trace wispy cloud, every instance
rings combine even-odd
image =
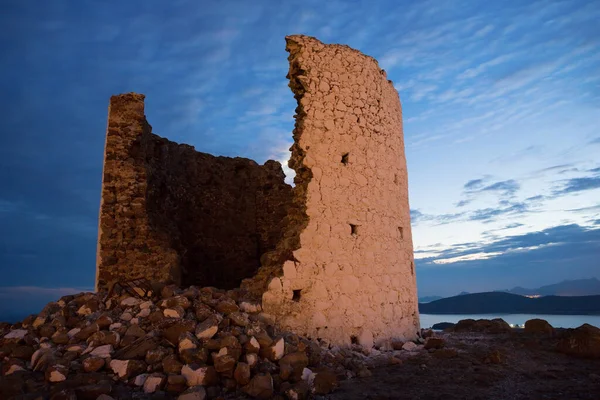
[[[510,216],[520,215],[525,213],[529,211],[529,207],[524,203],[518,203],[502,208],[488,208],[484,209],[476,210],[470,214],[469,219],[473,221],[490,222],[501,216],[512,215]]]

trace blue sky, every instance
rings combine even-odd
[[[70,290],[93,288],[102,156],[108,100],[112,94],[134,91],[146,94],[146,113],[155,133],[217,155],[249,157],[260,162],[272,158],[285,162],[289,156],[295,102],[285,79],[288,67],[284,35],[299,33],[315,36],[324,42],[347,44],[377,58],[399,91],[402,100],[419,295],[450,295],[455,293],[547,284],[566,279],[600,276],[600,26],[600,2],[594,0],[544,1],[314,1],[294,2],[272,1],[68,1],[34,2],[3,0],[0,4],[0,140],[0,299],[49,299]]]

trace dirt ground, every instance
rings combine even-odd
[[[519,333],[497,335],[470,333],[441,333],[436,336],[446,339],[445,349],[433,351],[422,350],[414,356],[404,359],[402,364],[385,366],[371,369],[372,376],[342,381],[340,388],[325,398],[330,399],[368,399],[377,400],[400,399],[587,399],[600,400],[600,360],[582,359],[564,355],[555,351],[553,339],[539,339]]]

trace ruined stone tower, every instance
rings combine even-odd
[[[180,284],[229,288],[241,286],[247,294],[262,300],[263,310],[282,328],[337,344],[357,342],[368,347],[381,340],[393,338],[412,339],[418,334],[419,324],[402,123],[402,114],[398,93],[374,59],[346,46],[324,44],[314,38],[298,35],[286,37],[290,66],[288,77],[297,102],[290,167],[296,171],[295,187],[286,186],[280,164],[270,160],[262,166],[248,159],[211,156],[153,135],[143,113],[143,95],[131,94],[111,97],[105,156],[101,204],[96,285],[101,290],[111,280],[141,277]]]

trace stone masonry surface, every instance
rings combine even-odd
[[[272,316],[281,326],[302,334],[340,344],[357,342],[369,348],[375,342],[392,338],[412,339],[416,336],[419,324],[408,195],[400,103],[398,93],[374,59],[346,46],[323,44],[314,38],[303,36],[286,37],[290,64],[288,78],[298,103],[290,166],[298,172],[293,201],[304,203],[305,221],[288,228],[298,235],[292,255],[283,264],[276,277],[271,278],[262,297],[264,311]]]
[[[238,287],[242,278],[254,275],[260,265],[260,255],[274,248],[281,235],[282,225],[291,197],[291,187],[284,183],[284,175],[279,163],[270,160],[262,166],[249,159],[218,157],[195,151],[192,146],[176,144],[153,134],[144,116],[144,95],[126,94],[111,97],[103,179],[98,250],[97,288],[101,289],[117,279],[147,278],[151,280],[188,285],[192,284],[230,288]]]
[[[285,184],[280,164],[270,160],[263,167],[248,159],[217,157],[195,151],[191,146],[176,144],[153,134],[144,116],[143,95],[127,94],[111,98],[105,157],[98,246],[97,287],[102,289],[115,280],[140,277],[179,284],[231,288],[239,286],[262,302],[263,313],[283,329],[339,345],[356,343],[366,347],[392,339],[412,340],[417,337],[419,322],[400,101],[397,92],[376,60],[346,46],[324,44],[314,38],[297,35],[286,37],[290,65],[289,84],[297,101],[290,166],[296,173],[294,189]]]

